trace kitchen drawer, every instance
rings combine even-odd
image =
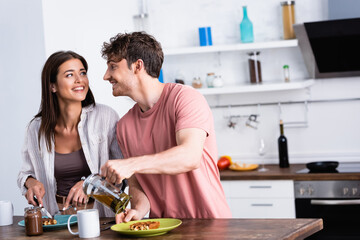
[[[294,184],[292,180],[280,180],[268,181],[258,180],[249,181],[235,180],[233,181],[222,181],[223,186],[226,198],[294,198]]]
[[[238,199],[232,198],[234,199],[227,199],[229,205],[233,216],[233,218],[295,218],[295,208],[294,199]]]

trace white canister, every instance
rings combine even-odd
[[[213,87],[216,88],[223,87],[224,85],[224,83],[220,75],[217,76],[216,75],[213,81]]]
[[[13,224],[13,213],[14,211],[12,203],[10,201],[4,200],[6,201],[0,201],[0,226],[5,226]]]

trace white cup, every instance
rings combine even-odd
[[[71,234],[75,235],[79,235],[80,238],[92,238],[100,236],[100,227],[99,214],[97,209],[87,209],[85,210],[81,210],[77,211],[77,214],[74,214],[69,217],[68,222],[68,229]],[[70,224],[71,218],[77,216],[78,232],[73,232],[71,229]]]
[[[14,211],[13,206],[11,202],[6,200],[7,201],[0,201],[0,226],[5,226],[13,224],[13,213]]]

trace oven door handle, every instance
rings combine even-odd
[[[360,205],[360,199],[351,199],[349,200],[311,200],[311,205]]]

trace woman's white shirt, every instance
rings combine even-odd
[[[99,173],[102,165],[110,159],[116,159],[123,158],[123,156],[117,142],[116,135],[116,124],[119,119],[118,114],[110,107],[100,104],[96,104],[95,106],[91,105],[83,108],[78,126],[78,130],[83,151],[91,173]],[[21,169],[18,175],[17,183],[23,195],[26,193],[27,189],[25,186],[25,182],[29,176],[31,176],[44,184],[46,192],[43,199],[44,206],[52,215],[59,210],[56,202],[55,195],[57,191],[56,181],[54,173],[54,167],[55,149],[53,139],[51,143],[51,152],[48,152],[44,136],[40,138],[40,146],[39,148],[38,133],[41,122],[41,118],[35,118],[28,126],[25,137],[22,153],[22,159],[23,161]],[[94,207],[98,209],[100,216],[115,216],[112,212],[95,201]]]

